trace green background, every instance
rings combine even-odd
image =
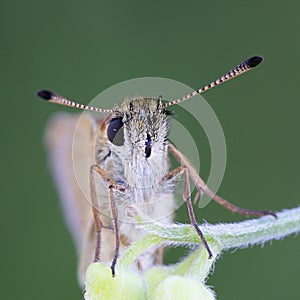
[[[81,299],[76,279],[76,257],[72,242],[63,221],[55,188],[48,172],[42,138],[47,119],[55,112],[70,109],[48,104],[38,100],[35,94],[38,89],[50,88],[70,98],[87,103],[101,91],[119,82],[136,77],[153,76],[170,78],[197,88],[215,78],[249,56],[259,54],[265,57],[264,63],[256,70],[204,95],[218,116],[224,130],[228,149],[227,169],[219,194],[239,205],[250,208],[279,210],[296,206],[299,202],[300,154],[298,80],[300,63],[299,16],[300,4],[296,1],[148,1],[87,1],[2,1],[0,5],[1,59],[0,91],[1,99],[1,233],[1,299]],[[207,282],[214,287],[219,299],[295,299],[299,293],[299,238],[292,236],[280,241],[266,244],[263,249],[259,247],[224,254],[217,263],[215,271]],[[242,220],[212,202],[199,213],[207,222],[220,222]],[[188,222],[186,208],[181,208],[180,220]],[[210,165],[202,163],[204,178],[208,173]]]

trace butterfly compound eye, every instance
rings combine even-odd
[[[124,130],[123,126],[124,124],[122,120],[122,118],[113,118],[110,122],[107,129],[107,136],[110,142],[117,146],[120,146],[124,145]]]

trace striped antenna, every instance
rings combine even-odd
[[[218,79],[203,87],[187,95],[172,101],[165,103],[164,103],[163,107],[165,108],[170,106],[175,105],[188,100],[189,99],[208,90],[240,75],[250,70],[255,67],[262,62],[263,58],[262,56],[253,56],[240,64],[230,71],[225,74]]]
[[[37,95],[43,99],[49,101],[47,102],[51,102],[62,105],[90,111],[106,113],[111,113],[115,110],[109,109],[102,109],[86,105],[75,102],[67,99],[50,91],[46,90],[42,90],[38,92]]]

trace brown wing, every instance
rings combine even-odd
[[[70,231],[77,249],[77,252],[80,259],[78,271],[78,278],[80,283],[83,283],[85,270],[88,264],[92,262],[94,253],[95,245],[92,209],[89,199],[89,173],[90,167],[94,162],[94,135],[96,123],[92,117],[87,114],[73,115],[65,113],[58,113],[51,118],[46,128],[45,141],[49,159],[49,165],[58,191],[67,225]]]

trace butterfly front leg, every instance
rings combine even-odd
[[[197,188],[198,191],[195,199],[203,193],[205,193],[215,201],[224,207],[232,212],[240,214],[246,216],[259,216],[270,215],[277,218],[276,214],[269,210],[252,210],[239,207],[222,198],[209,189],[209,188],[199,175],[195,169],[184,155],[169,142],[168,148],[171,153],[177,160],[181,165],[185,166]]]
[[[162,180],[161,183],[164,187],[164,183],[171,180],[171,181],[182,175],[184,176],[184,182],[182,192],[182,196],[186,203],[188,210],[190,220],[192,225],[195,229],[199,236],[204,246],[208,253],[209,259],[213,256],[212,252],[196,220],[195,216],[191,199],[190,185],[189,178],[189,170],[184,166],[179,166],[165,175]]]
[[[100,214],[99,203],[97,197],[95,181],[95,175],[98,174],[103,181],[108,183],[109,195],[110,208],[114,227],[115,243],[115,250],[113,259],[111,264],[112,276],[115,277],[115,268],[117,260],[119,255],[120,245],[120,238],[118,222],[118,212],[116,204],[114,197],[114,191],[125,192],[127,188],[122,185],[118,184],[113,180],[112,180],[106,172],[97,165],[92,165],[90,169],[90,185],[92,205],[93,207],[94,223],[96,234],[96,244],[95,251],[94,262],[100,261],[101,239],[101,232],[104,227],[101,219]]]

